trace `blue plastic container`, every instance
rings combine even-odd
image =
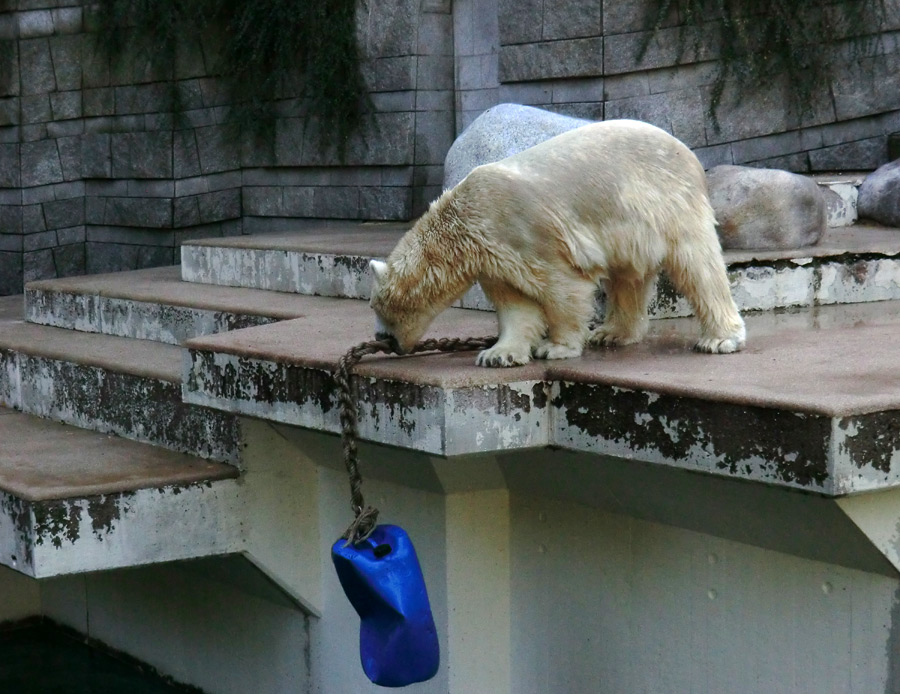
[[[343,589],[361,619],[360,636],[360,656],[364,672],[373,683],[387,687],[401,687],[428,680],[436,674],[440,661],[438,639],[424,580],[413,544],[403,528],[391,525],[378,525],[368,539],[359,544],[346,546],[345,539],[338,540],[332,547],[332,558]]]

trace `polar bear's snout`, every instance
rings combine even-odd
[[[385,341],[390,345],[391,350],[399,354],[403,354],[405,351],[401,349],[401,347],[395,336],[387,332],[376,331],[375,336],[376,340],[381,341]]]
[[[379,341],[386,341],[389,345],[391,350],[399,354],[403,354],[406,350],[402,349],[400,344],[397,338],[384,322],[380,316],[376,312],[375,331],[375,339]]]

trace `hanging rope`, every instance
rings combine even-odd
[[[366,341],[352,348],[341,358],[334,378],[338,388],[339,409],[344,460],[349,477],[351,496],[351,507],[356,517],[342,536],[350,544],[360,543],[369,537],[377,524],[378,509],[366,505],[361,489],[362,480],[358,464],[358,453],[357,398],[352,388],[351,379],[352,368],[365,356],[380,353],[391,354],[396,352],[387,341]],[[443,352],[456,352],[486,349],[496,343],[497,337],[428,339],[415,345],[409,353],[438,351]]]

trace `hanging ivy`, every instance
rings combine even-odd
[[[302,98],[304,116],[318,121],[341,152],[349,136],[359,127],[367,102],[356,39],[356,0],[100,0],[92,7],[97,40],[115,64],[142,59],[158,74],[165,76],[171,85],[172,109],[180,112],[183,100],[176,85],[178,63],[202,45],[208,76],[218,78],[226,91],[229,109],[228,122],[234,134],[271,135],[278,102],[286,98]]]
[[[712,88],[709,115],[714,127],[719,130],[717,115],[728,83],[741,86],[735,91],[738,101],[780,74],[786,76],[791,89],[789,106],[801,113],[810,113],[816,86],[830,83],[837,67],[870,53],[881,40],[880,33],[885,25],[885,0],[698,0],[650,0],[655,19],[654,28],[640,48],[638,59],[644,58],[654,36],[661,30],[674,11],[679,11],[682,28],[678,36],[677,61],[682,62],[690,48],[695,56],[702,55],[704,44],[714,37],[715,45],[706,47],[717,50],[720,67]],[[836,44],[844,40],[843,50]]]

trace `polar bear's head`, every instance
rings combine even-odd
[[[419,293],[414,289],[405,287],[388,263],[371,259],[370,264],[373,279],[370,304],[376,315],[375,335],[376,339],[389,341],[393,349],[400,354],[408,353],[422,336],[439,311],[438,309],[427,310],[427,305],[417,301]]]

